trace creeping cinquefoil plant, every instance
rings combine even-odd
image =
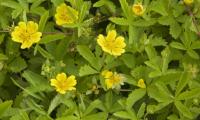
[[[0,110],[0,120],[200,120],[200,10],[200,0],[0,0]]]

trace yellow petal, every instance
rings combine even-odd
[[[116,38],[115,43],[117,46],[117,47],[122,48],[126,47],[126,45],[124,41],[124,37],[120,36]]]
[[[33,22],[34,21],[29,21],[27,24],[27,31],[29,34],[33,34],[33,33],[37,32],[38,28],[38,24]]]
[[[40,41],[42,34],[41,32],[37,32],[33,34],[32,34],[30,38],[32,39],[30,41],[34,43],[36,43]]]
[[[74,87],[68,87],[67,91],[68,90],[71,91],[72,90],[76,90],[76,88]]]
[[[29,41],[24,41],[21,46],[21,49],[30,48],[31,47],[33,43]]]
[[[61,94],[65,94],[66,92],[66,91],[58,88],[55,90]]]
[[[75,81],[75,77],[76,76],[72,75],[69,77],[68,78],[66,83],[68,87],[72,87],[76,85],[77,83],[76,79]]]
[[[19,37],[20,35],[20,33],[16,31],[15,31],[11,33],[12,39],[13,41],[21,43],[24,41]]]
[[[50,85],[53,86],[57,86],[58,82],[56,79],[51,79],[50,81]]]
[[[109,89],[113,87],[113,82],[109,79],[107,79],[106,78],[105,83],[108,89]]]
[[[57,13],[61,13],[66,11],[67,7],[68,6],[64,3],[63,3],[57,7],[56,10]]]
[[[113,41],[116,37],[117,35],[116,30],[112,30],[108,32],[106,39],[108,41]]]
[[[104,78],[109,78],[113,76],[113,72],[109,71],[108,71],[104,74]]]
[[[113,49],[112,50],[112,55],[116,56],[120,56],[121,54],[125,52],[125,50],[120,48],[115,48]]]
[[[26,30],[27,26],[26,28],[26,23],[24,22],[19,22],[18,25],[20,29],[22,29]]]
[[[67,77],[65,73],[59,73],[61,74],[57,74],[56,79],[59,81],[64,81],[68,78]]]
[[[143,79],[140,79],[138,82],[137,86],[141,88],[146,88],[146,87],[145,83]]]
[[[101,34],[100,34],[97,39],[97,42],[101,47],[105,45],[105,37]]]

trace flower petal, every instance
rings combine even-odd
[[[50,81],[50,85],[53,86],[57,86],[58,82],[56,79],[51,79]]]
[[[36,33],[38,30],[38,24],[33,22],[34,21],[29,21],[27,24],[27,32],[30,34]]]
[[[97,39],[97,43],[102,47],[103,46],[105,46],[105,37],[101,34],[100,34]]]
[[[22,46],[21,44],[21,49],[30,48],[31,47],[33,43],[29,41],[23,41]]]
[[[34,43],[36,43],[40,41],[42,34],[41,32],[37,32],[33,34],[32,34],[30,38],[32,39],[30,41]]]
[[[59,81],[64,81],[68,78],[67,77],[65,73],[59,73],[61,74],[57,74],[56,79]]]
[[[108,32],[106,39],[106,41],[111,41],[115,40],[115,39],[117,35],[116,30],[112,30]]]
[[[67,86],[72,87],[76,85],[77,83],[77,82],[74,75],[72,75],[68,77],[67,80],[67,84],[66,82]]]

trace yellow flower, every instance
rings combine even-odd
[[[124,84],[124,78],[121,74],[117,74],[115,71],[114,73],[110,71],[106,70],[102,72],[102,76],[104,77],[105,81],[105,83],[108,89],[113,88],[119,88],[121,87],[119,86]]]
[[[146,87],[145,83],[143,79],[139,79],[138,83],[137,84],[138,87],[142,88],[146,88]]]
[[[39,42],[40,38],[41,40],[42,33],[40,32],[38,32],[38,24],[33,22],[34,21],[30,21],[27,23],[23,22],[19,22],[18,24],[19,25],[15,27],[13,32],[11,33],[12,39],[13,41],[17,42],[22,43],[21,47],[22,49],[29,48],[33,45],[32,44]]]
[[[184,0],[184,3],[187,5],[191,5],[193,2],[193,0]]]
[[[138,4],[133,4],[132,9],[133,13],[138,16],[144,15],[143,14],[145,10],[142,4],[140,3],[136,3]]]
[[[68,91],[75,90],[77,89],[74,87],[77,83],[77,82],[74,75],[72,75],[68,77],[67,76],[65,73],[59,73],[61,74],[57,74],[56,79],[52,79],[50,80],[51,84],[51,86],[53,86],[57,89],[55,90],[61,94],[65,94],[67,90]]]
[[[63,4],[62,4],[56,8],[56,12],[55,16],[56,20],[56,24],[58,25],[71,24],[75,22],[78,18],[78,11],[77,11],[71,7],[66,5],[64,2]]]
[[[106,37],[101,34],[98,36],[97,41],[97,42],[101,47],[103,51],[115,56],[119,56],[126,51],[125,50],[124,48],[126,47],[126,45],[124,41],[124,37],[120,36],[116,37],[117,35],[116,31],[114,30],[110,30],[112,31],[109,31],[107,36]]]

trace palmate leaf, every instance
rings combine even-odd
[[[82,118],[82,120],[106,120],[106,119],[108,115],[106,112],[96,112],[98,113],[91,114]]]
[[[13,72],[19,72],[26,68],[27,67],[27,63],[26,62],[23,58],[19,57],[15,58],[8,66],[8,68]]]
[[[19,111],[19,113],[11,117],[10,120],[30,120],[28,114],[24,111],[20,110],[22,111]]]
[[[96,108],[98,108],[101,104],[102,106],[102,102],[98,99],[96,100],[95,100],[92,102],[90,104],[86,109],[84,112],[84,116],[86,116],[90,113]]]
[[[81,67],[79,71],[79,75],[82,76],[80,77],[94,74],[96,74],[99,72],[97,71],[88,65],[85,65]]]
[[[115,112],[114,115],[114,116],[124,119],[132,119],[132,116],[126,111],[117,111],[119,112]]]
[[[188,107],[181,103],[183,102],[179,101],[175,101],[175,105],[176,107],[182,115],[188,118],[192,119],[193,117],[193,116]]]
[[[183,89],[188,83],[190,79],[191,78],[190,73],[186,72],[183,72],[178,83],[175,94],[176,96],[180,94],[180,93]]]
[[[156,105],[148,105],[147,108],[147,112],[151,114],[152,114],[162,109],[171,103],[172,102],[169,102],[165,101],[167,102],[162,102]]]
[[[129,94],[129,95],[126,102],[127,108],[132,108],[132,106],[146,94],[146,89],[137,89],[133,91]]]
[[[128,18],[130,17],[130,8],[126,0],[119,0],[120,3],[124,14],[125,14],[125,17]]]
[[[167,9],[166,11],[166,6],[168,3],[168,1],[166,0],[155,0],[157,1],[153,1],[151,4],[151,5],[150,9],[162,15],[163,16],[167,16],[168,14]]]
[[[174,39],[177,39],[181,33],[182,31],[182,29],[178,22],[176,22],[170,25],[170,33]]]
[[[149,97],[153,98],[157,101],[161,103],[169,103],[173,102],[173,98],[170,94],[166,94],[169,92],[163,92],[163,89],[161,88],[162,86],[157,87],[154,85],[152,85],[148,87],[147,90]]]
[[[33,92],[41,91],[39,92],[43,91],[47,91],[51,89],[49,84],[49,80],[46,79],[42,76],[38,74],[28,70],[26,71],[24,71],[22,75],[22,77],[23,77],[27,80],[31,87],[34,87],[31,89],[35,88],[36,91]]]
[[[96,68],[96,70],[99,70],[101,66],[100,65],[98,62],[100,62],[98,60],[87,46],[82,45],[78,45],[77,48],[78,51],[83,58],[84,58],[90,63],[92,67]]]
[[[41,32],[43,32],[47,21],[49,16],[49,11],[46,11],[41,17],[39,23],[38,30]]]
[[[116,24],[121,25],[128,26],[129,24],[128,20],[124,18],[112,17],[108,19],[110,20],[110,21]]]
[[[13,102],[14,101],[6,101],[2,103],[0,103],[0,119],[4,113],[10,108]]]
[[[59,40],[63,40],[61,39],[65,38],[65,35],[61,33],[62,34],[55,34],[43,36],[41,40],[38,42],[41,44],[47,44],[47,43]]]
[[[176,99],[179,100],[184,100],[191,99],[197,97],[199,97],[200,95],[200,91],[199,93],[200,89],[200,88],[196,88],[192,89],[190,91],[186,91],[179,94]]]

